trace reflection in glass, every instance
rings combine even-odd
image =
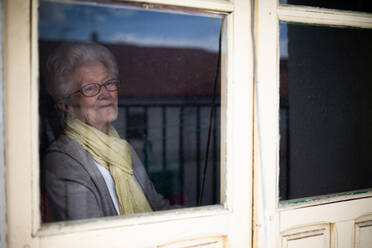
[[[284,200],[370,188],[372,184],[370,177],[372,170],[371,164],[372,160],[371,150],[372,134],[372,86],[371,82],[372,74],[370,67],[372,60],[372,30],[289,24],[282,22],[280,26],[280,153],[280,199]]]
[[[372,2],[368,0],[358,0],[354,1],[346,0],[326,0],[328,1],[320,0],[279,0],[280,5],[281,4],[288,4],[299,5],[325,8],[343,10],[357,11],[366,12],[372,12]]]
[[[63,157],[47,158],[51,152],[61,152],[55,144],[66,132],[66,128],[75,125],[62,120],[72,108],[79,120],[84,123],[99,129],[89,118],[89,112],[82,107],[91,106],[86,102],[104,96],[114,99],[117,93],[117,118],[109,118],[120,137],[128,142],[133,166],[138,163],[145,169],[142,174],[133,168],[135,178],[152,206],[151,197],[155,197],[162,206],[154,210],[166,209],[164,202],[169,201],[172,207],[184,207],[197,206],[199,201],[208,132],[210,111],[214,111],[214,122],[212,126],[210,150],[204,195],[202,205],[218,204],[220,200],[220,86],[217,87],[215,108],[212,108],[213,91],[218,63],[218,42],[222,17],[214,15],[195,15],[143,10],[136,8],[117,8],[107,5],[71,4],[41,1],[39,8],[40,112],[40,157],[45,159],[41,169],[42,214],[44,222],[69,219],[77,219],[113,215],[117,212],[122,212],[115,202],[115,197],[120,198],[117,187],[116,177],[110,169],[99,167],[105,163],[88,152],[95,162],[94,170],[86,172],[105,186],[98,192],[83,183],[80,176],[74,178],[61,176],[73,162]],[[101,44],[113,54],[117,63],[118,74],[114,74],[106,62],[102,68],[93,61],[78,63],[64,78],[73,82],[71,88],[66,90],[67,95],[60,98],[51,96],[47,89],[52,80],[47,72],[46,60],[64,43],[67,47],[66,42],[84,42],[84,44]],[[110,208],[115,213],[90,215],[85,210],[97,203],[93,200],[105,193],[113,203],[99,202],[99,208]],[[96,96],[88,97],[77,91],[91,83],[101,84],[100,91]],[[65,217],[56,218],[56,211],[61,203],[79,209],[79,214],[65,213]],[[54,197],[63,196],[61,201],[52,199],[50,181],[59,183],[64,192],[57,192]],[[52,159],[59,160],[58,172],[46,169]],[[112,79],[120,80],[120,87],[115,92],[108,83]],[[86,186],[93,194],[89,199],[81,194]],[[79,197],[80,201],[72,201],[67,191]],[[149,180],[138,179],[139,175],[149,175]],[[82,160],[72,166],[85,166]],[[111,112],[101,114],[107,119]],[[68,102],[64,105],[59,103],[61,99]],[[53,181],[50,173],[59,178]],[[87,150],[85,141],[81,141],[83,147]],[[155,185],[149,190],[145,185]],[[165,197],[164,201],[155,192]],[[73,105],[73,98],[79,99]],[[61,108],[68,109],[63,114]],[[82,170],[73,170],[78,174]],[[106,110],[110,107],[101,105]],[[64,50],[61,56],[68,53]]]

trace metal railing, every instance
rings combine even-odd
[[[158,173],[162,174],[172,171],[171,177],[168,182],[173,182],[170,186],[178,189],[179,197],[177,203],[191,206],[195,206],[199,202],[202,174],[202,167],[204,163],[207,136],[209,121],[209,114],[211,110],[211,105],[204,103],[154,103],[147,103],[143,104],[119,104],[119,112],[124,112],[123,118],[119,120],[119,125],[118,129],[121,136],[124,137],[134,146],[150,176]],[[219,203],[220,167],[220,104],[216,104],[214,109],[216,114],[215,122],[213,126],[212,138],[207,175],[207,184],[206,191],[202,205],[207,205]],[[153,161],[150,158],[150,154],[158,162],[161,157],[161,167],[152,165]],[[160,185],[160,192],[167,196],[167,192],[162,192],[161,185],[165,183],[153,181],[155,186]],[[149,149],[156,145],[157,147],[156,151]],[[179,165],[176,167],[170,165],[175,163]],[[155,173],[154,171],[155,166],[157,168]]]

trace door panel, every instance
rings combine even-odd
[[[355,221],[355,248],[371,248],[372,246],[372,214],[368,214],[370,215],[363,216]]]
[[[203,236],[208,237],[179,243],[178,247],[251,247],[252,189],[252,106],[253,100],[251,83],[253,76],[253,57],[250,27],[251,17],[251,7],[249,1],[194,0],[190,1],[180,0],[168,0],[130,1],[143,3],[149,8],[157,4],[176,6],[209,11],[217,10],[228,15],[225,29],[226,37],[223,43],[222,61],[224,93],[225,111],[223,124],[226,131],[222,134],[226,142],[221,160],[225,160],[222,179],[224,187],[221,191],[223,206],[212,206],[200,208],[173,211],[144,215],[136,217],[108,218],[102,220],[82,221],[78,223],[40,225],[39,197],[38,118],[38,85],[37,14],[38,0],[26,1],[20,0],[2,1],[4,17],[4,31],[3,35],[4,49],[4,109],[6,158],[7,172],[6,176],[7,202],[7,239],[9,247],[155,247],[174,241]]]
[[[280,223],[281,241],[282,247],[328,247],[347,248],[356,247],[360,248],[365,247],[372,247],[372,216],[371,212],[372,200],[370,197],[365,199],[355,199],[351,201],[336,202],[317,206],[298,206],[294,208],[281,209],[279,215]],[[311,223],[322,223],[315,225]]]
[[[313,225],[302,227],[296,228],[286,231],[281,234],[282,246],[284,248],[302,248],[311,247],[326,248],[330,247],[330,224],[320,224],[318,225]]]
[[[223,236],[217,236],[215,237],[207,237],[192,239],[172,242],[164,245],[158,246],[158,248],[190,248],[194,247],[207,248],[221,248],[226,247],[225,238],[227,237]]]
[[[346,102],[352,99],[348,94],[361,96],[363,109],[370,110],[370,98],[363,95],[370,92],[356,78],[369,70],[361,70],[362,66],[355,66],[354,59],[340,57],[342,52],[346,51],[353,55],[350,48],[354,47],[358,48],[369,42],[363,35],[371,30],[359,29],[366,26],[357,18],[363,16],[359,13],[347,13],[307,7],[279,6],[277,0],[267,1],[257,1],[257,19],[256,32],[257,56],[256,95],[255,138],[255,167],[254,171],[255,189],[255,242],[257,247],[328,247],[337,248],[372,247],[372,195],[369,191],[369,172],[357,170],[360,168],[370,170],[369,158],[362,161],[369,154],[370,142],[360,145],[349,145],[355,151],[350,156],[338,148],[349,144],[349,138],[353,141],[368,140],[369,136],[357,125],[362,124],[369,128],[368,121],[363,123],[363,118],[370,115],[353,116],[353,112],[346,112],[352,106]],[[282,38],[286,32],[279,32],[280,21],[313,25],[315,29],[325,34],[324,42],[320,41],[319,32],[307,36],[315,41],[304,48],[306,36],[302,34],[294,37],[299,40],[299,49],[306,49],[307,54],[301,54],[293,64],[288,66],[292,71],[280,73],[284,66],[284,59],[279,52],[282,46],[288,46],[287,55],[293,55],[294,50],[289,49],[294,43]],[[285,118],[290,111],[288,101],[280,101],[289,94],[308,103],[308,110],[295,103],[291,111],[297,110],[296,114],[302,114],[307,123],[295,120],[290,122]],[[300,86],[307,87],[303,92],[308,92],[320,82],[317,93],[301,96],[301,91],[288,85],[279,84],[294,71],[299,73],[290,77],[292,85],[299,85],[299,79],[305,79]],[[326,47],[326,43],[330,43],[329,48],[336,48],[340,45],[350,45],[344,49],[336,49],[336,59],[329,63],[317,47]],[[325,97],[327,104],[333,105],[331,109],[320,109],[318,116],[313,115],[314,109],[320,106],[312,101],[322,98],[322,94],[334,95],[333,99]],[[300,134],[295,133],[296,137],[285,136],[285,128],[296,125],[299,129],[309,127],[314,130]],[[316,70],[324,74],[321,80],[334,80],[331,85],[310,79]],[[280,147],[291,147],[297,152],[294,156],[303,156],[301,161],[289,157],[286,150],[280,151]],[[339,22],[340,29],[326,28],[331,23],[323,16],[331,15]],[[343,119],[333,125],[324,126],[321,122],[333,116]],[[346,35],[346,44],[336,37],[336,33],[346,31],[354,34]],[[339,72],[334,73],[335,78],[327,79],[336,65],[341,65]],[[337,128],[346,132],[344,136],[333,135]],[[369,26],[372,22],[372,15],[363,15]],[[366,64],[364,57],[366,54],[363,49],[358,60]],[[329,136],[335,137],[339,143],[333,146],[330,142]],[[317,138],[321,141],[313,145],[308,142]],[[330,129],[319,135],[319,130],[325,127]],[[352,14],[353,23],[346,24]],[[355,126],[342,127],[349,123],[355,123]],[[340,30],[346,26],[354,28],[349,30]],[[337,183],[335,187],[331,188],[331,180]],[[293,162],[297,162],[298,167],[295,172]],[[338,77],[346,82],[343,87]],[[332,101],[336,99],[346,99],[346,101]],[[318,56],[311,61],[310,56]],[[352,65],[343,65],[352,61]],[[299,70],[296,66],[305,66]],[[344,192],[350,190],[359,190],[352,192]],[[333,152],[325,152],[335,148]],[[313,70],[318,65],[320,69]],[[302,179],[297,174],[302,174]]]

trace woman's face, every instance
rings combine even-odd
[[[86,123],[107,134],[109,123],[115,120],[118,114],[118,108],[117,104],[118,102],[117,91],[107,91],[106,87],[102,87],[98,95],[91,97],[86,97],[79,93],[72,95],[71,103],[65,104],[65,111],[69,113],[73,117],[77,118]],[[68,76],[68,79],[72,80],[73,84],[71,91],[72,93],[80,89],[87,84],[94,83],[103,84],[112,78],[108,72],[107,68],[101,62],[93,62],[84,64],[76,68],[71,75]]]

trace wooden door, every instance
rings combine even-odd
[[[335,54],[323,57],[319,49],[326,46],[328,51],[346,41],[351,52],[353,47],[363,46],[367,38],[355,39],[355,32],[359,32],[369,34],[372,27],[372,16],[368,8],[366,13],[350,10],[312,7],[289,4],[285,1],[267,0],[269,1],[256,1],[257,18],[255,42],[257,49],[256,58],[257,66],[256,83],[255,135],[254,234],[254,247],[328,247],[372,247],[372,195],[368,184],[359,184],[367,173],[359,173],[355,178],[356,183],[349,187],[350,178],[355,174],[363,163],[368,164],[368,159],[362,160],[361,149],[371,149],[366,145],[350,145],[349,140],[340,134],[339,144],[352,150],[355,158],[347,165],[351,168],[348,173],[340,173],[344,168],[341,164],[348,159],[347,151],[333,153],[327,139],[334,130],[347,130],[353,140],[359,135],[359,127],[349,128],[347,123],[363,122],[363,117],[352,117],[342,105],[349,102],[355,95],[369,93],[367,84],[361,87],[360,93],[354,92],[340,102],[332,101],[344,92],[350,93],[355,85],[352,81],[365,71],[358,71],[359,65],[354,71],[348,63],[354,59],[353,65],[357,64],[356,57],[347,62],[335,59],[333,63],[327,63],[330,57],[338,58],[343,50],[339,48]],[[322,69],[322,77],[330,77],[335,74],[344,75],[326,79],[337,81],[329,85],[319,77],[322,83],[314,94],[317,82],[309,80],[317,71],[318,64]],[[283,59],[283,53],[291,57],[298,50],[305,51],[306,56],[298,57],[293,61]],[[282,142],[296,146],[291,148],[296,154],[282,158],[285,147]],[[344,121],[337,121],[335,126],[330,128],[320,124],[337,118],[335,112]],[[293,128],[289,139],[281,129],[286,127],[286,123]],[[325,94],[330,102],[321,106],[316,105]],[[282,35],[289,31],[294,39],[284,41]],[[294,30],[307,30],[315,31],[305,38],[305,32],[295,33]],[[299,179],[293,177],[302,173],[295,169],[300,167],[307,172]],[[313,142],[309,147],[309,140],[324,140],[324,144]],[[339,39],[333,40],[336,33],[346,33]],[[336,65],[343,69],[335,73],[331,71]],[[361,132],[361,139],[367,139],[368,132]],[[319,55],[318,60],[311,60],[311,54]],[[287,104],[291,109],[286,111],[281,108]],[[340,90],[341,84],[346,81],[344,91]],[[291,177],[288,181],[294,188],[286,184],[286,177]],[[281,99],[288,95],[289,99],[287,103]],[[326,149],[329,156],[324,156],[322,149]],[[312,93],[302,95],[301,89]],[[366,53],[367,49],[360,53],[361,59]],[[288,64],[286,75],[282,69]],[[283,52],[281,46],[286,46],[288,50]],[[337,187],[331,183],[338,179]],[[322,169],[329,166],[330,170],[326,172]],[[287,163],[293,171],[287,171]],[[355,80],[362,85],[363,79]],[[312,133],[303,133],[303,128]],[[290,188],[289,194],[283,187]],[[287,85],[283,84],[284,80],[289,80]],[[286,113],[292,115],[286,120]],[[282,29],[282,24],[289,28]],[[310,65],[315,61],[317,66]],[[334,107],[331,111],[327,106]],[[342,129],[343,124],[348,128]],[[283,195],[288,199],[282,200]]]
[[[171,12],[179,10],[197,10],[225,15],[221,72],[222,90],[223,120],[221,126],[222,146],[221,169],[221,203],[216,205],[184,209],[127,217],[109,218],[76,222],[56,223],[45,225],[41,223],[40,212],[38,139],[38,49],[37,45],[38,1],[11,0],[3,2],[4,25],[3,46],[4,55],[5,135],[5,147],[7,210],[7,247],[196,247],[251,247],[251,225],[252,145],[252,85],[253,71],[252,42],[250,28],[251,7],[249,2],[238,0],[234,1],[214,0],[173,0],[125,1],[134,4],[143,4],[144,8],[164,8]],[[77,1],[65,1],[73,4]],[[112,1],[114,5],[121,1]]]

